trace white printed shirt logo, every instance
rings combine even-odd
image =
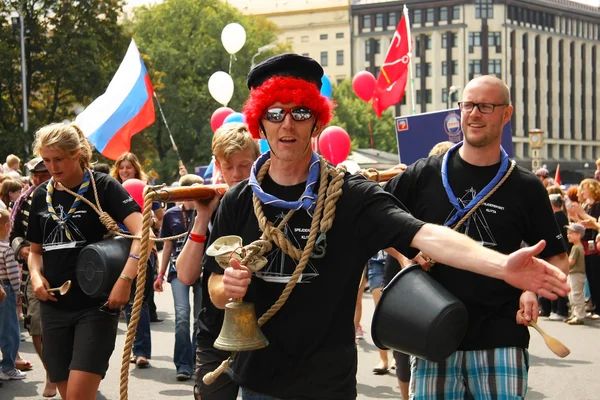
[[[266,257],[268,261],[267,265],[261,270],[255,273],[255,276],[268,282],[279,283],[285,283],[289,282],[294,271],[292,270],[287,273],[285,272],[286,259],[292,260],[294,267],[298,265],[298,261],[293,259],[284,253],[280,248],[275,246],[273,251],[269,253]],[[308,238],[310,229],[298,228],[292,228],[287,224],[283,227],[283,231],[287,239],[297,248],[302,249],[298,237],[305,243]],[[319,275],[318,271],[309,260],[297,283],[310,283],[311,280]],[[277,226],[282,219],[285,218],[285,213],[281,212],[277,217],[273,225]]]
[[[43,248],[44,251],[49,251],[81,247],[86,243],[86,239],[71,219],[67,219],[66,224],[72,237],[72,241],[67,237],[64,230],[57,224],[48,235],[44,241]],[[59,218],[63,219],[65,215],[64,209],[62,205],[57,205],[55,210]],[[53,219],[47,218],[44,224],[44,232],[47,224]]]
[[[485,213],[497,214],[499,211],[503,211],[504,207],[488,203],[484,203],[470,216],[468,220],[464,222],[459,231],[462,232],[484,246],[490,248],[497,246],[497,243],[494,237],[486,219]],[[476,190],[470,187],[462,198],[456,198],[461,207],[465,208],[477,194]],[[454,208],[446,219],[445,223],[452,218],[456,212]]]

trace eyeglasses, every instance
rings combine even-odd
[[[467,112],[471,112],[476,106],[481,114],[492,114],[496,107],[504,106],[508,106],[508,104],[502,104],[484,103],[462,102],[458,102],[459,107],[461,111]]]
[[[304,107],[296,107],[287,109],[280,107],[274,107],[266,111],[263,118],[270,122],[282,122],[287,114],[290,113],[294,121],[305,121],[311,118],[313,114],[312,110]]]

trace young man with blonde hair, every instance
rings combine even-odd
[[[207,270],[203,271],[201,263],[204,253],[204,246],[208,232],[208,225],[221,199],[217,197],[208,204],[199,202],[194,203],[196,214],[190,234],[182,251],[177,260],[177,279],[186,284],[202,283],[202,306],[198,320],[198,331],[196,337],[196,385],[194,391],[195,399],[212,400],[236,400],[238,392],[238,386],[227,375],[223,374],[211,385],[206,385],[201,381],[205,375],[218,367],[222,361],[229,357],[229,353],[214,348],[213,344],[220,332],[223,320],[223,311],[218,309],[211,303],[208,291],[208,282],[211,272]],[[222,173],[223,179],[230,188],[245,180],[249,177],[251,168],[260,153],[258,142],[249,133],[246,125],[239,123],[230,123],[222,126],[214,134],[212,144],[212,151],[215,157],[215,161]]]

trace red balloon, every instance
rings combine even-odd
[[[349,135],[343,128],[336,126],[330,126],[323,130],[319,137],[319,149],[324,158],[333,164],[336,165],[346,160],[351,150],[351,141]]]
[[[144,199],[143,192],[146,186],[144,182],[138,179],[127,179],[122,185],[143,210],[144,203]]]
[[[376,80],[372,73],[366,71],[362,71],[357,73],[354,77],[352,81],[352,86],[354,91],[356,95],[364,101],[367,102],[371,100],[373,96],[376,85]]]
[[[222,126],[226,117],[231,114],[234,113],[234,110],[228,107],[221,107],[216,110],[213,113],[210,120],[211,126],[213,133],[219,128]]]

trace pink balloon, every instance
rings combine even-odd
[[[354,91],[356,95],[364,101],[367,102],[371,100],[373,96],[376,85],[376,80],[374,76],[370,72],[366,71],[362,71],[357,73],[354,77],[352,81],[352,86]]]
[[[144,202],[143,192],[146,186],[144,182],[138,179],[127,179],[122,185],[143,210]]]
[[[336,165],[344,161],[350,153],[351,147],[351,141],[347,132],[342,128],[338,126],[330,126],[323,130],[319,137],[318,146],[319,144],[319,149],[324,158],[333,164]]]
[[[210,120],[211,126],[213,133],[219,128],[222,126],[226,117],[231,114],[234,113],[234,110],[228,107],[221,107],[216,110],[213,113]]]

